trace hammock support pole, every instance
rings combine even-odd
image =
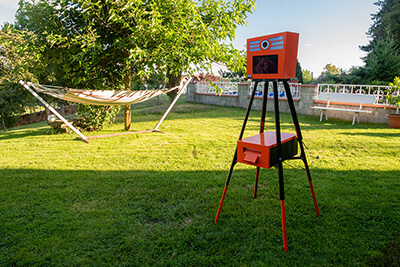
[[[166,111],[163,115],[159,122],[157,124],[153,129],[153,131],[159,131],[158,128],[166,117],[177,101],[181,95],[184,91],[185,88],[187,88],[188,84],[191,82],[192,78],[189,78],[184,85],[181,85],[181,87],[177,94]]]
[[[60,114],[52,107],[45,101],[34,91],[31,89],[29,85],[31,83],[25,83],[25,82],[21,80],[18,82],[34,96],[47,108],[62,121],[72,130],[80,137],[80,139],[87,143],[91,143],[87,140],[89,139],[85,136],[76,128],[69,122]]]

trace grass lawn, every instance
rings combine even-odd
[[[284,165],[288,252],[283,251],[282,243],[278,177],[275,169],[261,170],[258,198],[252,199],[255,168],[241,163],[236,165],[218,223],[213,223],[246,110],[186,103],[182,100],[159,128],[166,133],[144,133],[92,140],[87,144],[77,139],[75,134],[48,134],[50,127],[44,122],[16,128],[0,134],[0,266],[19,265],[130,265],[183,266],[194,265],[277,266],[353,266],[357,265],[400,266],[400,130],[390,129],[387,125],[363,123],[352,126],[350,122],[331,119],[320,123],[318,117],[299,116],[301,126],[321,217],[317,218],[302,161],[287,161]],[[133,131],[153,128],[161,114],[160,106],[133,105]],[[244,137],[258,134],[260,112],[252,111]],[[123,123],[120,117],[116,123],[98,133],[84,133],[89,136],[122,132]],[[294,132],[290,114],[281,114],[282,132]],[[273,113],[267,113],[267,130],[274,130]]]

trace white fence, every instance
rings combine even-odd
[[[317,89],[317,95],[321,92],[331,92],[345,94],[357,94],[374,95],[376,98],[376,104],[382,104],[387,105],[387,91],[391,88],[390,86],[368,85],[335,84],[318,84]],[[196,82],[196,93],[218,95],[223,95],[238,96],[238,82],[212,82],[213,85],[206,81]],[[288,83],[294,100],[300,99],[300,94],[301,84],[297,83]],[[280,99],[286,99],[285,89],[282,82],[278,82],[278,94]],[[262,97],[264,87],[265,83],[259,83],[255,95],[257,97]],[[272,83],[269,83],[268,94],[269,99],[273,97],[273,92]],[[253,81],[249,87],[249,96],[251,93],[255,84]],[[400,91],[398,90],[392,93],[395,96],[399,95]],[[215,89],[218,88],[219,92]]]
[[[221,94],[216,91],[216,87],[222,92],[221,95],[225,95],[238,96],[238,84],[240,83],[234,82],[212,82],[213,86],[208,82],[202,81],[196,83],[196,93],[207,94]],[[293,99],[300,99],[300,88],[301,84],[295,83],[289,83],[289,87],[290,87]],[[283,83],[278,83],[278,92],[279,98],[287,99],[286,98],[285,92],[284,88]],[[259,83],[255,95],[257,97],[262,97],[264,85],[266,83]],[[269,83],[268,93],[268,97],[273,97],[273,92],[272,83]],[[254,88],[254,83],[251,83],[251,86],[249,88],[249,96]]]
[[[387,94],[388,96],[387,90],[392,88],[390,86],[368,85],[361,85],[341,84],[318,84],[317,90],[318,94],[321,92],[331,92],[345,94],[353,94],[374,95],[376,98],[376,104],[388,104],[387,99]],[[399,94],[398,90],[392,93],[395,96]]]
[[[219,94],[221,93],[217,92],[215,87],[217,87],[222,94],[223,95],[230,95],[237,96],[238,92],[238,83],[232,82],[212,82],[213,85],[210,84],[210,82],[204,81],[200,81],[196,83],[196,93],[209,94]]]
[[[293,99],[296,100],[300,99],[300,92],[301,84],[297,83],[288,83],[289,85],[292,96]],[[282,82],[278,82],[278,94],[279,98],[283,99],[287,99],[283,83]],[[256,90],[255,95],[257,97],[262,97],[264,89],[265,83],[259,83]],[[272,83],[269,83],[268,93],[267,94],[269,98],[273,98],[273,87]],[[250,87],[249,88],[249,95],[250,95],[254,87],[255,82],[252,82]]]

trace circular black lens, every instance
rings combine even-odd
[[[269,44],[268,40],[263,40],[265,41],[262,41],[261,45],[262,49],[266,50],[267,48],[268,50]]]

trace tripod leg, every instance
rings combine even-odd
[[[262,108],[261,117],[260,129],[260,133],[263,133],[265,128],[265,122],[266,112],[268,93],[269,83],[268,81],[264,83],[263,96]]]
[[[283,163],[281,148],[281,137],[280,126],[279,107],[278,96],[277,81],[273,81],[274,103],[275,118],[276,138],[276,142],[277,160],[278,164],[277,164],[279,180],[280,198],[281,207],[282,227],[283,247],[286,252],[287,250],[287,243],[286,224],[285,209],[284,200],[285,202],[284,189],[283,170],[282,161]]]
[[[256,169],[256,173],[255,180],[254,189],[253,198],[255,199],[257,197],[258,181],[259,177],[260,167],[257,167]]]
[[[233,170],[233,169],[237,162],[237,147],[236,147],[234,156],[231,165],[226,182],[219,206],[216,217],[214,222],[217,223],[222,207],[226,193],[230,180]],[[249,103],[243,123],[241,131],[239,136],[239,140],[241,140],[243,136],[245,128],[247,123],[251,108],[254,99],[256,88],[257,90],[258,82],[255,82],[255,83],[251,96]]]
[[[317,202],[314,191],[308,164],[304,149],[304,146],[302,140],[302,136],[300,127],[295,109],[293,100],[289,86],[289,85],[286,80],[285,82],[284,80],[284,86],[288,101],[289,107],[291,111],[292,119],[294,124],[300,148],[301,154],[300,156],[305,166],[305,168],[312,195],[315,207],[317,214],[318,217],[320,217],[320,214]]]
[[[282,162],[279,162],[278,165],[278,171],[279,181],[280,195],[281,213],[282,227],[282,231],[283,245],[284,251],[288,251],[287,240],[286,225],[285,206],[284,186],[283,175]]]
[[[260,133],[263,133],[265,128],[265,122],[266,110],[268,93],[269,83],[268,81],[264,83],[263,96],[262,109],[261,118],[260,129]],[[253,198],[255,198],[257,197],[258,179],[259,179],[260,167],[257,167],[256,170],[255,183],[254,187],[254,191]]]
[[[237,150],[236,148],[235,153],[234,158],[233,158],[230,169],[228,175],[228,176],[224,189],[220,202],[216,216],[215,221],[213,222],[217,223],[222,207],[226,193],[230,180],[233,170],[233,169],[237,162]]]
[[[312,182],[308,165],[306,158],[305,156],[303,159],[303,160],[305,167],[306,172],[309,184],[313,199],[314,204],[316,211],[318,217],[320,217],[320,213],[316,198]],[[303,150],[304,152],[304,149]]]

